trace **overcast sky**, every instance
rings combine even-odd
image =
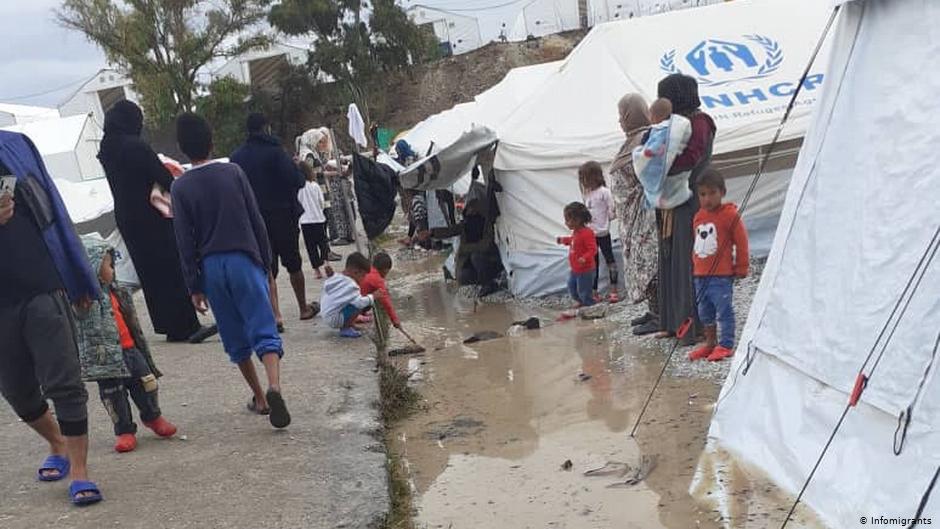
[[[67,97],[80,85],[80,81],[89,78],[105,65],[104,56],[95,46],[86,41],[83,35],[59,27],[54,20],[53,11],[59,4],[60,0],[0,0],[0,33],[4,38],[4,44],[0,49],[0,66],[4,72],[3,81],[0,85],[0,101],[21,104],[55,106]],[[60,88],[71,83],[71,85],[49,94],[20,99],[18,97]]]

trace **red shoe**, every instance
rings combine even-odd
[[[577,314],[577,310],[567,310],[569,311],[564,311],[557,317],[556,321],[561,322],[568,321],[576,318]]]
[[[361,315],[356,318],[356,323],[361,324],[366,324],[370,323],[374,320],[373,319],[371,315]]]
[[[143,424],[159,436],[165,438],[171,437],[177,433],[177,427],[161,416],[153,421],[145,421]]]
[[[620,300],[619,296],[617,292],[610,292],[608,295],[608,302],[612,304],[617,304]]]
[[[689,361],[694,361],[702,359],[709,358],[710,356],[716,348],[714,346],[704,345],[692,351],[688,354]]]
[[[713,351],[707,358],[707,360],[712,362],[719,361],[725,358],[732,356],[734,353],[732,349],[729,349],[719,345],[720,346],[715,347]]]
[[[117,437],[114,447],[115,451],[121,453],[132,452],[137,446],[137,442],[135,434],[122,434]]]

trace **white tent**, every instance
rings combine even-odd
[[[818,105],[790,186],[776,239],[709,433],[711,440],[764,471],[775,482],[794,494],[801,488],[846,405],[858,372],[940,223],[935,212],[940,199],[940,152],[936,148],[935,110],[940,111],[938,74],[931,68],[940,52],[940,5],[923,0],[859,0],[844,2],[835,33],[824,95]],[[932,260],[857,407],[850,409],[803,500],[832,528],[864,527],[864,517],[912,518],[940,462],[940,382],[930,364],[940,322],[940,265]],[[904,449],[896,456],[892,450],[901,412],[914,404]],[[934,491],[921,516],[940,519],[940,492]],[[898,111],[903,102],[917,102],[910,111]],[[748,350],[753,361],[745,375],[743,370]]]
[[[59,117],[59,111],[54,108],[4,103],[0,103],[0,127],[7,126],[34,121]]]
[[[719,128],[715,144],[716,163],[730,178],[730,199],[739,201],[755,168],[758,156],[771,140],[826,21],[828,6],[817,0],[739,0],[734,2],[597,25],[552,75],[498,129],[500,143],[494,166],[504,190],[500,195],[499,242],[513,293],[520,296],[543,295],[563,290],[567,273],[566,250],[554,244],[555,237],[566,232],[561,213],[565,203],[581,198],[576,179],[576,167],[590,159],[609,164],[625,139],[618,123],[617,103],[623,95],[634,91],[654,100],[658,81],[669,73],[681,71],[698,77],[704,110],[711,114]],[[819,95],[823,66],[818,63],[806,82],[784,135],[781,153],[792,158],[774,160],[745,219],[750,227],[775,223],[799,139],[804,135],[813,103]]]
[[[530,0],[522,9],[518,15],[508,39],[518,41],[525,40],[530,36],[539,37],[581,28],[579,13],[578,0]]]
[[[540,87],[551,74],[557,71],[561,61],[545,63],[511,69],[500,82],[475,97],[474,101],[457,105],[450,109],[430,117],[416,125],[400,137],[409,143],[421,158],[430,152],[435,153],[459,140],[463,134],[470,131],[475,125],[497,130],[502,122],[520,105]],[[455,193],[465,194],[469,186],[469,173],[455,184]]]
[[[77,182],[105,177],[104,171],[97,159],[97,155],[103,131],[89,115],[79,115],[62,118],[44,119],[3,127],[3,130],[22,133],[29,137],[37,147],[49,173],[53,178]]]

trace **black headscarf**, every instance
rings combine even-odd
[[[658,97],[667,99],[673,104],[673,112],[677,114],[685,114],[698,109],[701,105],[701,101],[698,94],[698,84],[695,78],[680,73],[676,73],[663,78],[658,84]]]
[[[115,104],[105,115],[104,136],[100,145],[98,157],[104,163],[106,159],[116,157],[124,147],[124,141],[128,136],[139,138],[143,128],[143,113],[138,105],[128,100],[122,100]]]

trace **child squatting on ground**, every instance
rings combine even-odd
[[[269,296],[268,275],[272,260],[265,225],[246,175],[238,165],[211,161],[212,130],[204,119],[194,114],[182,114],[177,121],[177,137],[180,148],[192,161],[193,167],[174,182],[171,189],[175,229],[183,273],[195,307],[201,313],[206,313],[210,304],[215,316],[223,346],[231,361],[237,365],[253,394],[248,409],[261,415],[268,415],[272,427],[283,428],[290,424],[291,418],[281,393],[280,365],[283,349]],[[268,378],[268,391],[263,393],[252,359],[253,350],[263,364]]]
[[[368,259],[359,252],[354,252],[347,257],[344,272],[332,275],[331,270],[327,269],[328,279],[324,282],[321,297],[321,316],[331,328],[340,329],[340,337],[357,338],[361,336],[361,332],[355,327],[356,319],[373,305],[375,301],[382,301],[385,297],[383,290],[377,290],[367,295],[362,295],[361,286],[366,276],[370,273],[372,266]]]
[[[597,252],[597,244],[594,232],[588,226],[592,219],[591,214],[586,206],[580,202],[572,202],[564,208],[565,225],[573,232],[571,236],[557,238],[556,243],[569,246],[569,263],[571,270],[568,282],[568,290],[575,303],[573,310],[567,311],[561,315],[561,319],[569,319],[575,317],[577,309],[594,305],[593,289],[595,273]]]
[[[589,211],[592,219],[589,225],[595,235],[597,246],[602,253],[607,266],[610,285],[608,299],[609,303],[617,303],[619,299],[617,286],[619,275],[613,250],[610,232],[610,222],[614,215],[614,202],[612,194],[605,181],[603,171],[599,163],[590,160],[580,167],[578,173],[584,203]],[[593,295],[598,297],[599,269],[599,259],[596,259],[595,276],[593,282]]]
[[[373,258],[371,270],[363,279],[361,283],[361,294],[364,296],[378,292],[382,292],[382,296],[377,300],[380,304],[388,316],[392,325],[398,329],[402,328],[400,320],[393,306],[387,287],[386,278],[392,267],[392,259],[387,253],[381,252],[376,254]]]
[[[100,238],[85,236],[82,240],[92,268],[98,273],[102,294],[101,299],[93,301],[88,309],[77,311],[76,325],[83,379],[97,381],[101,400],[113,423],[116,440],[114,448],[117,452],[131,452],[137,447],[137,426],[134,422],[128,396],[136,403],[142,423],[161,437],[171,437],[178,431],[175,426],[162,417],[158,402],[157,378],[161,375],[155,365],[139,323],[130,293],[115,283],[113,248]]]
[[[693,258],[693,271],[699,319],[704,326],[706,344],[689,353],[690,361],[706,358],[710,361],[721,360],[733,354],[735,334],[735,319],[732,297],[734,279],[747,277],[749,264],[748,235],[735,204],[721,202],[726,193],[725,181],[720,173],[712,168],[708,168],[698,177],[697,186],[700,208],[693,221],[694,237]],[[716,339],[720,329],[720,338]]]

